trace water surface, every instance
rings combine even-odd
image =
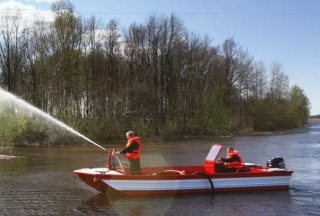
[[[294,170],[289,191],[248,192],[238,193],[202,194],[172,196],[132,197],[123,197],[111,198],[101,194],[83,183],[72,171],[76,169],[92,166],[97,167],[105,166],[107,161],[106,153],[94,145],[71,147],[33,148],[17,148],[15,154],[23,157],[15,160],[0,162],[0,215],[138,215],[199,215],[216,215],[229,216],[246,215],[320,215],[320,120],[309,120],[310,127],[290,130],[297,133],[284,135],[225,138],[215,138],[187,139],[173,142],[156,144],[143,142],[142,159],[142,165],[152,166],[157,165],[187,165],[202,164],[209,150],[213,143],[220,143],[224,146],[220,156],[225,156],[227,147],[232,146],[238,149],[246,162],[265,164],[268,158],[275,156],[280,156],[284,157],[287,168]],[[126,144],[102,145],[108,149],[120,149]]]

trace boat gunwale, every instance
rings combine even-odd
[[[207,177],[200,175],[192,173],[188,173],[183,175],[127,175],[125,174],[119,175],[103,173],[87,173],[76,171],[73,172],[78,175],[92,176],[97,177],[102,179],[104,178],[109,179],[111,178],[115,180],[153,180],[158,179],[165,180],[186,179],[203,179]],[[252,177],[285,176],[290,176],[294,172],[291,170],[285,170],[285,171],[255,172],[248,172],[226,173],[217,173],[209,174],[211,173],[206,173],[207,176],[211,178],[231,178],[248,177]],[[200,171],[198,172],[202,172],[204,171]]]

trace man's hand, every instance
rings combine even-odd
[[[116,156],[120,155],[120,152],[118,151],[114,153],[114,156]]]
[[[222,158],[218,158],[218,162],[223,163],[224,163],[224,159]]]

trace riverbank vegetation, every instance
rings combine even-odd
[[[310,118],[313,119],[320,119],[320,114],[316,115],[311,115]]]
[[[92,139],[103,141],[122,138],[127,130],[133,130],[143,137],[159,137],[168,138],[183,135],[220,135],[235,134],[241,131],[269,131],[294,127],[305,124],[309,116],[309,102],[303,90],[297,85],[291,86],[280,62],[275,61],[267,66],[264,62],[257,60],[233,38],[228,38],[221,44],[214,44],[211,38],[189,31],[178,16],[149,15],[143,23],[134,23],[122,29],[117,19],[104,21],[94,16],[87,18],[75,14],[73,5],[67,1],[59,1],[52,4],[52,9],[55,14],[54,22],[49,23],[39,20],[32,25],[22,26],[20,13],[1,13],[0,34],[0,83],[2,87],[64,122]],[[70,138],[66,134],[59,134],[38,117],[28,118],[24,115],[1,110],[0,114],[1,122],[0,131],[2,143],[59,143]]]

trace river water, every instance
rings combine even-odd
[[[239,150],[245,162],[265,164],[268,158],[275,156],[283,156],[287,168],[294,170],[289,191],[282,191],[249,192],[235,193],[199,194],[172,196],[173,195],[145,197],[109,197],[101,194],[83,183],[72,171],[76,169],[87,167],[100,167],[105,166],[107,159],[104,151],[92,145],[71,147],[31,148],[17,148],[14,154],[22,158],[8,161],[0,161],[0,215],[116,215],[184,215],[219,215],[223,216],[254,215],[266,216],[271,215],[320,215],[320,120],[309,120],[309,128],[297,128],[289,132],[296,132],[285,135],[259,136],[226,138],[213,138],[187,139],[166,143],[143,143],[142,158],[142,165],[148,166],[159,165],[187,165],[202,164],[209,150],[213,143],[219,143],[224,146],[220,156],[225,156],[227,147],[232,146]],[[124,144],[102,145],[108,149],[121,149]]]

